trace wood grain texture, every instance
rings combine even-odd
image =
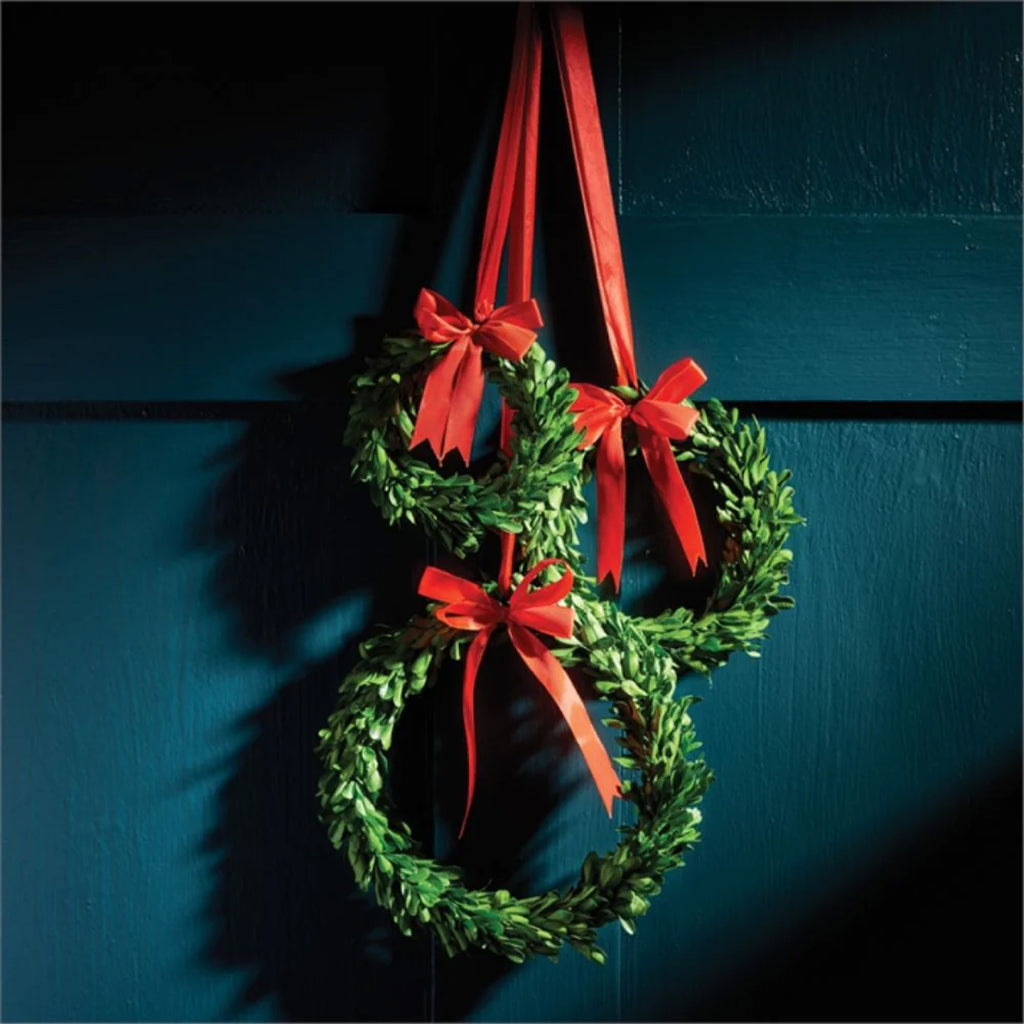
[[[349,487],[327,421],[293,414],[252,423],[6,424],[4,484],[3,811],[3,1019],[52,1020],[418,1019],[426,1013],[430,945],[401,940],[370,901],[360,898],[316,818],[314,743],[355,650],[349,643],[375,621],[399,621],[408,615],[417,553],[387,532],[372,509]],[[413,809],[424,777],[425,745],[416,746],[414,730],[404,765]],[[381,571],[395,582],[391,593],[375,590],[372,579]],[[379,551],[375,564],[357,559],[365,544]],[[353,534],[337,530],[343,514]]]
[[[999,885],[1019,886],[1008,867],[1020,857],[1019,779],[1020,731],[1020,477],[1018,428],[844,423],[817,428],[774,422],[769,427],[773,456],[794,469],[798,506],[809,526],[793,535],[795,611],[777,619],[762,660],[737,659],[718,674],[695,715],[718,779],[706,800],[704,842],[625,951],[623,999],[629,1019],[997,1019],[1019,1008],[1019,900],[1000,896]],[[953,972],[987,980],[969,993],[930,983]],[[970,950],[950,944],[940,921],[955,921],[975,936]],[[672,973],[675,986],[650,988],[651,979]],[[1009,872],[1000,884],[984,876],[988,870]],[[965,838],[974,832],[976,854]]]
[[[425,70],[429,78],[438,14],[422,5],[404,4],[387,10],[365,3],[345,31],[336,11],[309,3],[284,12],[279,4],[264,4],[243,14],[222,3],[200,9],[151,6],[144,9],[57,2],[44,11],[29,4],[10,7],[3,18],[8,47],[4,78],[14,91],[5,97],[5,212],[134,215],[181,213],[303,212],[426,212],[435,186],[429,168],[416,175],[388,156],[398,146],[423,154],[431,147],[434,89],[422,89]]]
[[[245,16],[246,46],[238,45],[236,17],[230,6],[132,9],[59,3],[43,11],[28,4],[8,8],[5,112],[5,212],[128,215],[200,212],[435,212],[443,190],[461,185],[461,146],[480,132],[503,87],[514,4],[348,4],[345,19],[321,5],[262,4]],[[1016,7],[1008,3],[730,4],[727,14],[712,4],[588,4],[586,18],[609,152],[624,215],[744,213],[911,214],[1011,213],[1021,210],[1020,35]],[[547,133],[561,113],[556,105],[545,111]]]
[[[627,221],[623,228],[640,367],[650,380],[683,351],[696,357],[710,377],[706,390],[730,399],[949,401],[1019,399],[1021,322],[1019,221],[1015,219],[808,218]]]
[[[621,32],[620,175],[624,215],[790,214],[897,214],[910,215],[1015,213],[1021,210],[1021,41],[1019,9],[1008,3],[730,4],[727,16],[714,5],[629,3],[619,5]]]
[[[428,260],[401,254],[402,244],[429,236],[428,227],[386,215],[15,219],[5,224],[5,399],[27,401],[84,400],[177,401],[277,399],[288,393],[280,379],[292,369],[329,362],[376,345],[385,322],[407,330],[417,286],[428,282],[456,296],[469,263],[471,212],[464,203],[449,241]],[[697,358],[711,379],[706,391],[730,400],[992,401],[1021,399],[1021,223],[1013,218],[763,218],[627,219],[621,228],[641,372],[650,379],[683,353]],[[594,379],[598,349],[581,332],[580,303],[588,298],[592,280],[555,263],[557,251],[540,260],[535,291],[549,320],[544,343],[585,379]]]
[[[313,741],[336,684],[370,623],[403,621],[410,611],[421,537],[383,528],[347,484],[326,422],[295,412],[248,423],[15,423],[4,427],[4,1018],[25,1020],[430,1019],[520,1020],[716,1019],[757,1014],[757,993],[785,1020],[834,1012],[837,988],[859,1017],[881,1010],[1007,1007],[1016,926],[1003,915],[1020,856],[1012,806],[1001,833],[981,830],[976,813],[1020,743],[1020,426],[1013,424],[769,423],[773,458],[792,467],[808,528],[793,535],[796,610],[777,619],[761,662],[740,658],[719,674],[694,715],[718,779],[706,801],[703,840],[630,938],[605,931],[612,962],[603,970],[572,955],[503,973],[470,960],[437,965],[432,987],[430,944],[402,941],[368,900],[352,895],[346,870],[315,822]],[[486,762],[475,856],[540,887],[559,881],[590,847],[610,847],[615,836],[572,758],[550,761],[567,740],[528,689],[498,680],[481,697],[490,750],[514,749],[532,759],[525,775]],[[425,773],[428,722],[412,714],[395,766],[412,819],[430,836],[429,778],[452,818],[464,783],[455,684],[431,712],[444,749]],[[841,942],[854,908],[875,890],[874,873],[913,870],[943,889],[942,912],[976,930],[969,949],[950,945],[919,904],[897,910],[873,902],[871,943]],[[943,843],[941,868],[906,844],[962,820],[984,845],[975,853]],[[631,607],[658,585],[659,548],[637,544],[625,578]],[[798,967],[809,935],[837,949],[825,987]],[[892,978],[892,1003],[850,1002],[866,971]],[[954,970],[965,984],[928,1002],[917,981],[926,969]],[[902,981],[884,963],[898,934]],[[506,807],[509,784],[527,789]],[[771,971],[788,982],[770,990]]]
[[[585,8],[645,376],[689,353],[712,374],[708,393],[743,402],[817,402],[768,423],[773,459],[795,469],[798,503],[810,524],[793,537],[795,610],[777,619],[762,660],[736,659],[714,678],[694,716],[718,779],[706,800],[703,839],[630,938],[608,927],[604,970],[571,955],[514,969],[484,958],[443,961],[428,939],[403,940],[372,901],[359,895],[316,819],[313,742],[370,625],[405,621],[429,550],[416,530],[388,530],[350,480],[340,446],[348,378],[386,329],[404,329],[420,285],[467,297],[506,70],[514,4],[281,4],[237,5],[5,5],[4,10],[4,399],[22,404],[3,431],[2,1018],[22,1020],[463,1020],[1020,1019],[1021,426],[973,420],[983,404],[1021,399],[1021,210],[1019,4],[592,4]],[[556,715],[497,653],[480,688],[482,771],[472,833],[456,848],[450,838],[465,786],[456,673],[406,713],[391,767],[398,804],[430,848],[463,861],[476,880],[530,892],[563,882],[587,851],[615,843]],[[544,343],[580,377],[601,378],[600,329],[556,77],[546,66],[536,284],[548,324]],[[659,610],[680,586],[640,477],[630,483],[631,539],[622,599],[634,611]]]

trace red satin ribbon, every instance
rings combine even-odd
[[[531,295],[539,126],[542,55],[542,37],[535,17],[532,17],[529,47],[526,94],[521,150],[511,212],[508,245],[508,278],[507,297],[510,302],[526,301]],[[500,537],[501,554],[498,581],[502,593],[507,593],[510,587],[516,540],[516,534],[501,532]],[[499,444],[504,455],[510,456],[513,433],[511,423],[516,412],[502,399]]]
[[[582,13],[574,5],[556,4],[552,8],[555,50],[593,256],[604,317],[619,384],[636,386],[637,380],[630,311],[609,173]]]
[[[598,443],[596,465],[598,508],[598,580],[610,574],[617,590],[621,579],[625,526],[626,475],[622,425],[627,420],[633,423],[644,460],[693,574],[707,560],[695,507],[677,466],[669,440],[685,439],[700,415],[697,410],[679,404],[707,379],[693,359],[682,359],[665,370],[647,394],[631,405],[614,393],[590,384],[573,384],[580,396],[572,407],[577,428],[586,432],[580,448]]]
[[[594,728],[583,702],[562,666],[532,631],[563,638],[571,638],[574,624],[574,611],[558,603],[568,595],[573,585],[573,575],[567,564],[559,559],[545,559],[529,570],[512,594],[507,605],[498,602],[473,582],[433,567],[426,568],[419,583],[419,595],[447,603],[433,612],[440,621],[456,629],[477,632],[466,654],[463,687],[463,716],[468,758],[468,784],[466,806],[458,837],[464,833],[474,795],[476,768],[476,745],[474,695],[477,672],[490,636],[499,625],[505,624],[513,646],[529,669],[555,701],[568,724],[594,779],[607,812],[611,815],[612,799],[622,795],[614,767]],[[529,587],[538,574],[552,564],[564,565],[566,572],[560,580],[531,591]]]
[[[410,447],[427,440],[439,461],[452,450],[458,450],[468,465],[483,387],[482,350],[518,361],[536,338],[535,329],[543,325],[536,303],[529,296],[534,220],[537,144],[539,115],[541,38],[532,3],[521,3],[518,13],[510,78],[487,205],[472,320],[436,293],[423,288],[414,313],[423,336],[433,343],[454,343],[428,375]],[[507,237],[509,252],[509,305],[494,310],[501,256]],[[508,443],[508,428],[503,414],[503,447]]]
[[[620,584],[625,524],[625,464],[621,422],[628,419],[634,423],[641,451],[660,498],[669,515],[692,572],[707,559],[692,499],[675,462],[669,441],[685,439],[699,414],[678,404],[708,378],[692,359],[683,359],[666,369],[646,396],[630,406],[616,394],[590,384],[571,384],[581,393],[572,410],[578,413],[576,424],[588,434],[581,447],[599,442],[596,461],[598,496],[598,579],[610,574],[617,590]],[[557,4],[552,7],[555,48],[605,322],[619,385],[638,386],[629,303],[606,156],[582,14],[575,5]]]

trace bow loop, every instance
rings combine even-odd
[[[494,602],[479,585],[465,578],[434,567],[428,567],[423,570],[418,586],[418,595],[435,600],[450,603],[465,601]]]
[[[493,627],[507,620],[507,610],[496,602],[492,604],[470,601],[448,604],[438,611],[437,618],[454,629],[476,632]]]
[[[633,405],[629,417],[635,424],[652,432],[670,439],[680,441],[688,437],[693,426],[699,418],[699,412],[693,408],[666,401],[652,400],[649,395]]]
[[[536,329],[544,325],[535,299],[525,301],[500,307],[474,326],[472,334],[473,339],[485,349],[495,355],[518,362],[537,338]]]
[[[707,381],[707,376],[692,358],[684,358],[666,368],[658,378],[647,394],[646,399],[678,403],[684,400]]]
[[[570,412],[575,413],[575,427],[585,435],[579,444],[579,448],[587,448],[597,443],[607,430],[629,414],[629,408],[622,398],[610,391],[594,385],[573,382],[571,386],[578,391],[578,396],[570,408]]]
[[[414,308],[414,318],[422,336],[433,343],[446,343],[471,332],[474,325],[454,304],[435,291],[422,287]]]
[[[575,576],[565,559],[551,557],[539,562],[525,574],[511,596],[510,604],[513,608],[555,603],[565,598],[571,591]],[[556,565],[564,566],[565,571],[560,579],[533,591],[529,589],[535,579],[546,569]]]

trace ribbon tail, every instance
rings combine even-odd
[[[707,559],[699,523],[693,501],[674,458],[669,440],[638,427],[641,450],[651,476],[693,574],[701,563],[707,565]]]
[[[427,375],[410,443],[410,450],[424,441],[428,442],[436,457],[440,462],[446,453],[444,446],[453,388],[470,343],[464,339],[453,343]]]
[[[467,652],[464,671],[462,708],[464,729],[467,749],[467,792],[465,810],[458,836],[461,840],[464,833],[472,804],[475,788],[476,764],[475,710],[474,703],[475,683],[480,663],[494,626],[490,626],[480,631],[474,638]]]
[[[509,632],[512,643],[531,672],[554,700],[567,723],[590,771],[607,813],[611,816],[613,798],[622,794],[614,766],[593,725],[582,700],[561,664],[534,634],[514,624],[509,624]]]
[[[626,472],[621,419],[616,419],[603,434],[597,448],[596,463],[598,527],[597,577],[599,583],[610,573],[616,592],[620,588],[625,530]]]
[[[479,345],[468,343],[467,350],[454,378],[446,414],[443,449],[444,455],[454,449],[458,450],[467,466],[470,462],[473,438],[485,383],[482,361],[483,353]]]

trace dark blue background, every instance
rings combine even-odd
[[[417,607],[413,582],[432,553],[416,530],[386,530],[346,472],[346,380],[387,328],[405,328],[421,284],[466,299],[508,62],[514,6],[499,4],[6,4],[3,8],[3,1017],[14,1020],[770,1020],[1019,1019],[1021,1011],[1020,6],[1013,4],[598,4],[585,6],[644,376],[690,354],[710,373],[705,390],[762,417],[777,466],[791,466],[806,527],[793,535],[795,609],[774,621],[762,660],[738,658],[712,680],[684,681],[705,698],[694,716],[717,780],[705,802],[703,839],[630,937],[609,927],[604,969],[572,955],[515,969],[487,960],[448,960],[424,938],[405,941],[351,880],[316,820],[314,741],[358,640],[377,622],[399,623]],[[471,834],[458,855],[475,879],[530,892],[568,879],[586,852],[615,842],[554,714],[526,683],[493,667],[481,695],[482,771]],[[607,379],[598,314],[563,115],[551,64],[545,65],[537,289],[548,323],[541,342],[579,377]],[[400,802],[424,839],[443,849],[464,783],[456,675],[405,718],[393,765]],[[629,491],[635,529],[622,600],[636,610],[677,582],[639,475]]]

